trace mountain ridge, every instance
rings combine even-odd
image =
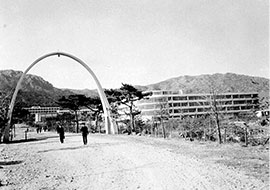
[[[75,94],[70,91],[57,88],[56,88],[50,83],[39,76],[30,74],[27,74],[22,82],[21,87],[19,91],[18,96],[16,101],[21,102],[22,106],[33,106],[37,105],[44,106],[56,106],[56,100],[60,98],[62,96],[66,96],[71,94]],[[22,71],[8,70],[0,70],[0,91],[3,91],[7,93],[10,93],[15,90],[16,85],[20,78],[23,73]]]
[[[258,92],[260,96],[269,98],[269,79],[265,78],[232,73],[227,73],[223,74],[219,73],[213,74],[205,74],[193,76],[187,75],[172,78],[162,81],[144,86],[142,85],[133,85],[137,88],[144,91],[155,90],[181,90],[185,93],[208,93],[214,89],[219,93],[232,92]],[[22,88],[20,91],[18,99],[23,102],[25,106],[41,105],[42,106],[55,106],[58,99],[62,96],[66,96],[72,94],[83,94],[87,96],[98,96],[97,90],[81,89],[83,90],[73,89],[62,89],[54,87],[51,83],[36,75],[27,74],[22,83]],[[15,89],[18,80],[23,73],[22,71],[6,70],[0,70],[0,91],[11,91]]]
[[[214,87],[218,90],[222,92],[247,92],[254,91],[258,92],[265,91],[269,91],[269,79],[261,77],[257,77],[232,73],[227,73],[223,74],[219,73],[213,74],[205,74],[193,76],[187,75],[176,77],[171,78],[154,84],[147,85],[147,90],[182,90],[186,93],[209,93],[210,87]]]

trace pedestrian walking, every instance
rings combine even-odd
[[[65,138],[64,132],[65,134],[64,128],[59,124],[58,123],[57,129],[57,133],[58,133],[60,138],[60,142],[63,143]]]
[[[82,136],[83,138],[83,142],[85,146],[87,143],[87,136],[89,133],[87,126],[84,125],[86,124],[84,124],[81,129]]]

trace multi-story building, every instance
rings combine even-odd
[[[63,109],[59,107],[45,107],[37,106],[33,106],[29,108],[23,108],[27,110],[28,110],[30,114],[35,115],[35,122],[39,122],[44,120],[45,118],[50,117],[55,117],[59,114],[68,113],[72,113],[74,112],[68,109]],[[78,110],[78,114],[80,114],[84,112],[89,112],[89,113],[93,112],[91,110],[87,108],[83,108],[83,109]]]
[[[37,106],[33,106],[29,108],[23,108],[29,111],[31,113],[29,114],[35,115],[35,122],[39,122],[42,121],[42,118],[50,117],[54,117],[57,116],[57,113],[60,109],[60,107],[45,107]]]
[[[237,114],[242,112],[246,112],[258,109],[259,97],[257,92],[245,92],[231,93],[209,94],[183,94],[182,91],[152,91],[152,95],[147,99],[140,100],[136,102],[136,106],[140,111],[141,109],[142,117],[150,119],[157,117],[159,117],[162,113],[163,115],[167,112],[168,118],[181,118],[187,116],[199,116],[211,113],[211,107],[215,104],[219,112],[226,114]]]
[[[60,107],[45,107],[37,106],[33,106],[29,108],[24,108],[27,110],[31,113],[33,114],[38,113],[46,113],[48,114],[53,113],[57,113],[60,109]]]

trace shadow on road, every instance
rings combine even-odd
[[[59,135],[57,134],[55,135],[51,135],[40,137],[36,136],[38,137],[34,137],[26,139],[18,139],[10,141],[6,143],[2,143],[5,144],[10,144],[23,143],[30,142],[41,141],[46,140],[52,138],[59,138]],[[68,134],[67,137],[78,136],[78,134]]]
[[[13,165],[20,164],[24,161],[18,161],[20,160],[16,161],[0,161],[0,166],[7,165]]]
[[[88,148],[92,147],[105,146],[115,146],[113,145],[123,144],[123,142],[118,142],[114,143],[96,143],[87,145],[83,145],[71,147],[59,148],[51,149],[39,151],[36,153],[43,153],[55,151],[70,150],[74,150]]]
[[[39,151],[36,153],[43,153],[55,151],[69,150],[73,150],[87,148],[87,146],[81,145],[80,146],[72,147],[61,148],[55,149],[51,149]]]
[[[40,141],[48,139],[50,137],[46,137],[42,138],[34,138],[26,139],[14,140],[6,143],[6,144],[10,144],[23,143],[27,142]]]

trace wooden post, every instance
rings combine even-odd
[[[245,145],[248,146],[248,140],[247,127],[245,127]]]
[[[171,120],[170,122],[170,126],[169,124],[170,130],[170,138],[172,138],[172,132],[173,124]]]
[[[224,129],[224,143],[226,143],[226,134],[227,136],[226,131],[226,126]]]
[[[206,130],[204,126],[204,141],[206,141]]]
[[[15,128],[15,124],[13,125],[14,129],[14,137],[16,137],[16,134],[15,131],[16,133]]]
[[[25,140],[27,140],[27,133],[28,131],[26,129],[25,134]]]

